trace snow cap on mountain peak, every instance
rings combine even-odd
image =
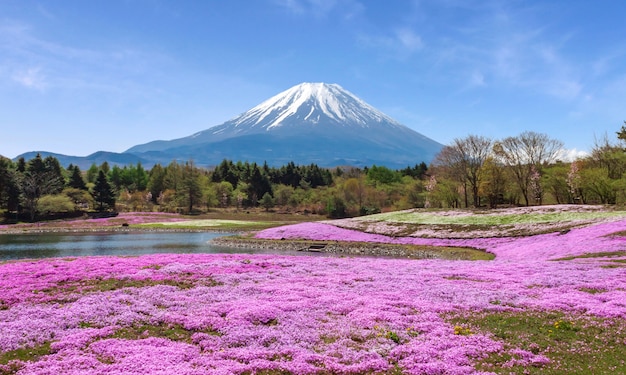
[[[255,127],[259,126],[267,130],[283,125],[287,119],[297,119],[302,122],[315,124],[323,120],[329,120],[344,125],[368,127],[372,124],[385,122],[394,125],[401,126],[397,122],[376,109],[337,84],[317,83],[306,82],[295,86],[272,97],[233,120],[236,126],[242,125]]]

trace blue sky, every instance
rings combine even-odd
[[[28,151],[47,151],[82,156],[101,150],[121,152],[135,145],[158,139],[180,138],[219,124],[247,110],[270,97],[301,82],[335,82],[402,123],[444,144],[473,133],[499,139],[529,130],[544,133],[563,142],[568,149],[587,151],[606,134],[612,140],[626,118],[626,2],[620,0],[586,1],[447,0],[393,1],[363,0],[218,0],[190,1],[141,0],[48,1],[0,0],[0,154],[11,158]]]

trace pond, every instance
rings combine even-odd
[[[126,256],[161,253],[266,253],[271,251],[257,251],[249,249],[238,249],[212,245],[208,242],[214,238],[230,234],[228,233],[192,232],[105,232],[101,233],[48,233],[38,234],[0,235],[0,261],[19,259],[59,257],[94,256],[103,256],[107,255],[120,256]],[[281,255],[288,253],[281,251]]]

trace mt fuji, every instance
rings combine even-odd
[[[439,143],[399,123],[337,84],[315,83],[302,83],[276,95],[242,114],[224,123],[186,137],[167,141],[155,141],[133,147],[124,152],[148,160],[167,164],[172,160],[192,160],[199,165],[214,165],[225,159],[282,165],[292,161],[299,164],[315,163],[327,167],[343,165],[361,166],[382,165],[394,168],[401,168],[423,162],[429,163],[442,147]]]
[[[182,138],[171,140],[160,140],[134,146],[122,153],[116,153],[99,151],[84,157],[70,156],[42,151],[34,151],[15,157],[33,158],[38,152],[42,157],[54,156],[64,165],[74,164],[82,168],[88,168],[94,163],[98,165],[105,161],[112,165],[122,165],[140,163],[146,167],[150,167],[157,163],[166,165],[173,161],[183,162],[191,160],[198,166],[210,167],[218,164],[224,159],[262,163],[266,161],[269,165],[282,166],[293,160],[296,164],[316,164],[321,167],[378,165],[398,169],[424,162],[428,164],[443,146],[437,142],[399,123],[340,86],[336,84],[316,83],[302,83],[272,97],[244,113],[224,123]]]

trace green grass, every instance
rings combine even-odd
[[[479,370],[494,372],[498,374],[544,374],[549,375],[582,374],[626,374],[626,326],[623,319],[604,319],[581,316],[575,317],[567,317],[561,312],[496,312],[457,316],[449,319],[452,324],[461,327],[468,327],[466,332],[471,335],[475,332],[484,333],[503,343],[505,349],[479,360],[475,367]],[[517,358],[508,351],[518,348],[550,358],[550,362],[542,365],[517,365],[510,366],[506,363]]]
[[[136,340],[144,338],[152,337],[169,339],[170,340],[191,343],[193,334],[200,332],[218,336],[221,335],[218,331],[211,329],[195,330],[187,329],[179,324],[140,324],[122,328],[106,338],[122,339],[129,340]]]
[[[258,230],[286,224],[284,222],[262,221],[227,220],[221,219],[199,219],[197,220],[190,220],[175,222],[165,222],[138,224],[131,226],[138,228],[165,229],[184,229],[191,230],[206,229],[230,231],[251,230]]]
[[[200,279],[186,279],[182,274],[182,278],[177,280],[169,279],[154,280],[152,279],[131,279],[125,278],[121,279],[113,278],[99,278],[75,281],[61,282],[53,287],[42,290],[40,292],[57,297],[52,302],[62,303],[73,302],[81,295],[99,292],[105,292],[127,288],[138,288],[149,287],[159,285],[167,285],[176,287],[182,289],[190,289],[197,285],[210,286],[216,286],[222,284],[209,277],[204,277]]]
[[[51,353],[51,342],[46,342],[32,347],[21,348],[14,350],[0,353],[0,365],[6,365],[11,361],[15,360],[20,361],[36,361],[41,357]],[[0,375],[16,374],[23,365],[17,364],[11,364],[8,369],[4,370],[0,367]]]
[[[580,255],[571,256],[555,259],[553,261],[565,261],[577,259],[601,258],[623,257],[626,256],[626,251],[614,251],[612,252],[606,252],[588,253]]]

